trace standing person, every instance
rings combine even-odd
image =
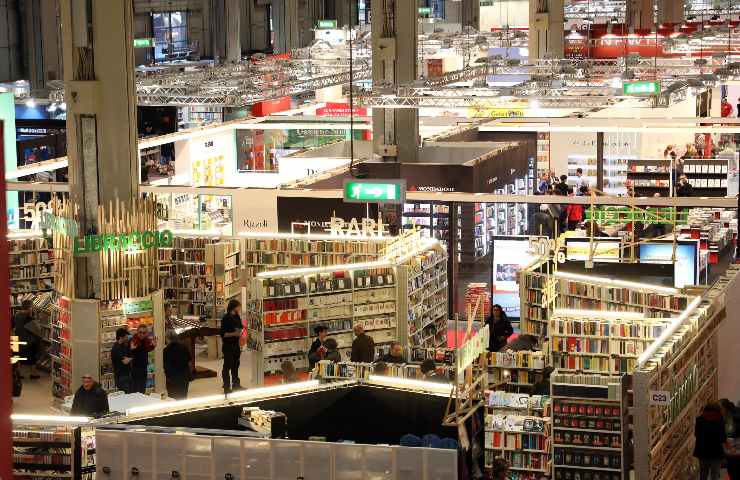
[[[131,365],[132,357],[129,344],[130,340],[130,336],[127,328],[123,327],[116,330],[116,342],[111,349],[111,361],[113,368],[114,378],[115,384],[117,389],[127,394],[131,392]]]
[[[374,361],[375,355],[375,347],[374,340],[366,334],[362,325],[356,324],[353,329],[356,338],[353,340],[351,352],[351,361],[353,362],[370,363]]]
[[[294,383],[299,381],[298,374],[294,365],[292,361],[288,360],[284,360],[281,364],[281,372],[283,377],[282,382],[283,384]]]
[[[567,218],[567,226],[568,230],[575,230],[582,221],[583,219],[583,214],[584,210],[583,205],[579,204],[569,204],[566,208]]]
[[[740,480],[740,410],[732,402],[727,399],[723,399],[719,402],[724,417],[725,431],[727,438],[727,443],[725,447],[726,467],[730,480]]]
[[[309,368],[312,371],[318,361],[323,359],[326,352],[326,348],[324,343],[328,335],[328,328],[323,325],[319,325],[314,328],[314,332],[317,337],[312,343],[308,352]]]
[[[341,361],[341,355],[338,349],[338,344],[335,338],[330,337],[325,340],[324,345],[326,349],[326,353],[324,359],[332,362],[336,363]]]
[[[530,226],[530,235],[541,235],[549,238],[553,238],[554,219],[549,212],[549,206],[546,204],[540,204],[539,211],[534,214]]]
[[[383,356],[382,361],[387,364],[402,364],[406,362],[403,353],[403,348],[399,342],[392,342],[389,353]]]
[[[30,379],[39,379],[40,377],[36,366],[37,360],[39,341],[38,337],[29,330],[28,326],[33,320],[33,311],[32,313],[33,302],[29,300],[23,300],[20,308],[12,319],[13,327],[19,342],[24,342],[20,347],[20,356],[25,359],[21,363],[28,366]]]
[[[129,347],[132,356],[131,367],[131,393],[146,393],[146,389],[148,373],[149,354],[156,346],[156,338],[149,335],[148,327],[144,324],[139,324],[136,335],[130,340]]]
[[[717,403],[709,403],[704,408],[701,416],[697,417],[695,424],[695,429],[694,433],[696,440],[693,453],[694,457],[698,458],[700,463],[700,480],[719,480],[722,460],[724,457],[723,445],[727,440],[724,421],[720,407]]]
[[[93,378],[89,373],[82,376],[82,384],[76,392],[74,396],[73,403],[70,412],[73,415],[79,415],[96,418],[104,415],[109,412],[109,404],[107,395],[100,385]]]
[[[537,189],[539,194],[546,194],[550,188],[551,184],[551,177],[549,171],[545,171],[542,176],[538,185],[538,189]]]
[[[242,321],[240,317],[241,305],[237,299],[231,299],[227,306],[227,311],[222,319],[221,324],[220,334],[222,338],[222,348],[223,358],[222,377],[224,393],[227,394],[233,391],[242,389],[239,378],[240,357],[241,353],[240,340],[243,328]]]
[[[513,328],[505,313],[499,304],[492,305],[491,315],[486,323],[489,325],[489,352],[496,352],[507,344],[509,338],[513,333]]]
[[[690,184],[686,175],[680,175],[678,183],[676,187],[676,196],[681,197],[691,197],[693,193],[693,186]]]
[[[575,191],[580,193],[582,187],[587,186],[588,186],[586,182],[585,178],[583,178],[583,170],[580,166],[576,170],[575,188],[574,186]]]
[[[728,118],[726,117],[731,117],[733,113],[733,108],[726,97],[723,97],[721,101],[721,117]]]
[[[179,341],[178,336],[174,330],[168,330],[166,335],[167,345],[163,351],[163,359],[166,382],[166,386],[169,397],[178,400],[187,398],[189,384],[192,378],[192,358],[189,349]]]

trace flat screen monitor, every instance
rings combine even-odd
[[[674,287],[681,288],[687,285],[694,285],[698,284],[699,269],[699,244],[698,240],[681,240],[676,243],[674,278]],[[639,253],[641,263],[669,263],[673,262],[673,241],[669,240],[657,240],[640,244]]]
[[[492,241],[492,304],[499,304],[510,319],[518,319],[520,315],[520,302],[518,274],[521,269],[529,265],[538,257],[530,248],[530,236],[493,236]]]

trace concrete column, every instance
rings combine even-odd
[[[133,47],[133,0],[92,0],[90,12],[84,8],[86,4],[69,0],[61,0],[62,39],[64,63],[65,97],[67,105],[67,153],[69,160],[69,179],[71,198],[79,205],[81,230],[87,232],[95,232],[98,205],[107,206],[117,200],[127,202],[137,196],[140,172],[136,132],[136,98]],[[95,259],[83,259],[76,269],[83,280],[77,282],[79,298],[90,298],[95,290],[88,291],[88,277],[84,269]],[[99,268],[90,267],[89,272],[99,272]]]
[[[356,0],[327,0],[326,5],[326,12],[325,14],[327,18],[337,20],[338,27],[348,26],[350,23],[350,1],[354,1],[351,7],[353,17],[352,22],[353,26],[357,24],[357,4]]]
[[[241,25],[242,9],[247,7],[242,0],[225,0],[226,29],[225,30],[226,35],[225,39],[226,53],[225,57],[228,62],[240,62],[242,51],[241,40]]]
[[[272,13],[273,25],[275,36],[275,42],[274,49],[275,53],[287,53],[292,49],[299,48],[298,21],[298,0],[273,0],[272,5]]]
[[[684,22],[684,2],[679,0],[657,0],[657,23],[670,23],[675,24]]]
[[[462,27],[470,26],[478,30],[480,29],[480,0],[462,0],[460,7],[461,11],[460,14]]]
[[[655,23],[654,14],[654,0],[628,0],[626,4],[626,17],[627,25],[636,29],[649,29],[653,27]],[[676,2],[681,5],[683,4],[677,0],[670,0]]]
[[[202,21],[203,43],[203,56],[214,56],[214,45],[212,20],[212,0],[202,0],[201,3]]]
[[[395,2],[387,7],[395,9],[387,16],[385,12],[386,4],[383,0],[373,0],[372,5],[372,51],[373,81],[375,85],[382,83],[391,84],[396,86],[411,83],[417,79],[417,33],[418,23],[416,2]],[[395,160],[405,163],[414,163],[418,161],[418,109],[389,109],[373,108],[373,120],[374,152],[389,161]]]
[[[58,7],[58,0],[29,0],[20,4],[21,10],[25,60],[27,67],[27,77],[33,90],[42,90],[46,88],[46,82],[50,80],[57,80],[62,77],[61,50]]]
[[[548,54],[556,58],[562,58],[564,54],[564,4],[563,0],[530,0],[529,29],[529,51],[530,59],[539,59],[543,58]]]
[[[316,28],[318,21],[325,18],[325,6],[323,0],[305,0],[305,9],[306,7],[304,26],[301,30],[301,36],[300,43],[302,47],[310,45],[314,38],[314,33],[313,29]]]

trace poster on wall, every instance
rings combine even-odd
[[[225,186],[227,173],[233,171],[233,163],[234,140],[233,131],[206,138],[198,138],[190,140],[189,144],[190,154],[190,173],[193,186]],[[228,163],[232,163],[230,168]]]
[[[518,319],[520,315],[520,301],[518,275],[521,269],[532,263],[538,256],[530,250],[530,236],[492,236],[492,305],[499,304],[510,319]]]

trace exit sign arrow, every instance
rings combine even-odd
[[[344,201],[350,203],[362,203],[373,202],[393,204],[401,204],[405,202],[406,185],[405,180],[397,179],[391,180],[345,180],[343,187],[343,193]]]

